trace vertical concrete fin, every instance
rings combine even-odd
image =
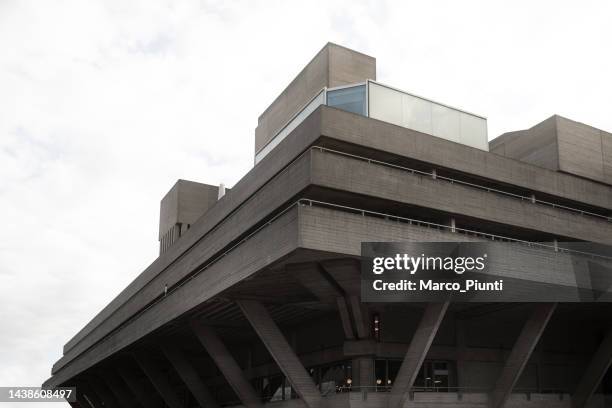
[[[602,342],[593,356],[574,393],[572,397],[572,407],[577,408],[586,407],[590,399],[599,385],[602,379],[612,362],[612,328],[608,330]]]
[[[255,391],[232,355],[219,338],[212,327],[199,324],[194,321],[191,325],[193,330],[201,343],[226,379],[240,400],[247,408],[261,408],[263,405]]]
[[[170,408],[182,408],[182,402],[160,369],[146,356],[142,354],[137,353],[133,356],[162,398]]]
[[[505,404],[537,344],[549,321],[557,305],[556,303],[544,303],[537,304],[522,329],[514,345],[512,350],[505,363],[494,389],[491,394],[490,405],[493,408],[500,408]]]
[[[388,403],[388,408],[398,408],[402,407],[407,398],[425,358],[447,310],[449,303],[448,301],[443,303],[429,303],[426,307],[425,311],[413,336],[390,393]]]
[[[281,370],[285,375],[297,393],[309,408],[318,408],[321,402],[321,396],[312,379],[291,347],[278,327],[272,319],[265,307],[260,302],[249,300],[241,300],[237,302],[245,316],[247,318]]]
[[[163,345],[161,349],[187,387],[195,398],[199,405],[204,408],[218,408],[218,404],[194,368],[183,353],[178,347],[170,345]]]

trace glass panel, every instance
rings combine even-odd
[[[255,159],[255,164],[256,164],[281,142],[292,131],[319,106],[325,103],[325,92],[323,89],[319,94],[294,117],[275,137],[256,154]]]
[[[488,144],[487,125],[486,120],[466,113],[461,113],[461,137],[460,135],[461,142],[467,145],[481,149],[488,150]]]
[[[366,115],[366,90],[365,85],[358,85],[360,86],[350,87],[328,91],[327,96],[327,106],[335,107],[350,112],[362,115]]]
[[[403,122],[402,101],[402,93],[392,89],[370,82],[369,95],[370,104],[369,105],[369,115],[371,118],[378,119],[383,121],[401,126],[404,126]]]
[[[488,151],[487,124],[486,119],[415,96],[402,91],[397,90],[369,81],[369,103],[368,108],[370,117],[445,139]]]
[[[434,104],[432,107],[432,113],[433,135],[449,140],[457,142],[460,142],[460,112],[441,105]]]
[[[407,94],[403,94],[402,97],[403,119],[403,126],[407,128],[413,129],[423,133],[432,134],[432,103],[417,97]]]

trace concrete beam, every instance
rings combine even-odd
[[[612,363],[612,329],[609,329],[600,345],[591,360],[576,389],[572,397],[572,406],[575,408],[581,408],[586,406],[599,385],[603,377]]]
[[[151,361],[149,357],[139,353],[135,353],[134,357],[136,361],[162,398],[170,408],[183,408],[183,405],[179,397],[161,370]]]
[[[400,408],[408,398],[411,389],[445,314],[449,304],[449,301],[442,303],[429,303],[426,307],[425,311],[413,336],[407,351],[389,395],[388,404],[388,408]]]
[[[242,300],[237,302],[247,319],[251,324],[273,358],[285,375],[296,392],[309,408],[319,408],[321,401],[321,395],[315,384],[297,356],[292,349],[284,336],[264,306],[259,302],[248,300]]]
[[[162,402],[152,388],[147,383],[146,385],[136,377],[132,371],[125,369],[118,369],[118,376],[122,378],[130,390],[143,407],[149,408],[160,407]]]
[[[215,331],[212,327],[200,325],[193,321],[192,328],[198,338],[228,382],[244,406],[248,408],[262,408],[263,406],[260,399],[234,358],[219,338]]]
[[[216,401],[196,371],[182,351],[178,347],[171,345],[164,345],[161,347],[163,352],[187,387],[195,398],[199,405],[203,408],[217,408],[219,407]]]
[[[490,406],[493,408],[499,408],[503,407],[511,393],[547,325],[557,305],[556,303],[543,303],[536,305],[529,318],[523,327],[515,343],[511,352],[506,361],[490,398]]]

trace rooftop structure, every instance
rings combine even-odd
[[[67,343],[45,386],[77,386],[78,407],[204,407],[397,408],[443,406],[498,407],[610,407],[612,348],[611,306],[600,303],[362,303],[360,288],[361,243],[392,241],[499,241],[508,247],[527,248],[533,253],[550,250],[530,242],[553,242],[561,257],[564,242],[612,245],[612,184],[609,177],[609,134],[556,116],[529,130],[504,135],[488,144],[485,118],[377,83],[375,58],[328,43],[260,117],[255,134],[255,166],[220,199],[215,186],[180,181],[162,201],[160,223],[161,255]],[[528,270],[535,283],[544,283],[552,277]],[[578,281],[567,285],[579,291]]]

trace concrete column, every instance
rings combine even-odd
[[[465,320],[460,319],[456,319],[456,329],[457,365],[457,384],[459,388],[459,392],[465,391],[465,389],[468,385],[467,378],[467,373],[466,364],[467,362],[466,357],[467,351],[466,326]]]
[[[194,322],[192,328],[198,338],[228,382],[242,403],[248,408],[261,408],[263,405],[260,398],[255,391],[232,355],[219,338],[213,328],[208,326],[200,325]]]
[[[159,394],[170,408],[183,408],[183,405],[179,397],[161,370],[152,362],[148,356],[139,353],[135,353],[134,357],[138,364],[149,379]]]
[[[557,303],[544,303],[536,305],[529,318],[522,329],[504,366],[491,395],[490,404],[491,408],[501,408],[505,404],[538,342],[556,307]]]
[[[367,391],[372,389],[367,388],[375,385],[374,374],[374,360],[372,356],[360,356],[352,359],[352,375],[353,387],[367,387],[362,389]]]
[[[196,371],[182,352],[178,347],[169,345],[162,346],[162,350],[175,369],[178,374],[195,398],[199,405],[203,408],[218,408],[218,404]]]
[[[125,369],[118,369],[118,376],[122,378],[130,390],[136,397],[136,398],[143,407],[148,408],[161,407],[162,402],[150,385],[144,383],[138,380],[134,373]]]
[[[449,301],[442,303],[429,303],[410,342],[408,349],[390,393],[388,401],[389,408],[401,408],[408,397],[411,389],[445,314],[449,304]]]
[[[285,375],[296,392],[309,408],[318,408],[321,402],[321,395],[310,376],[276,324],[274,322],[265,307],[260,302],[249,300],[242,300],[237,302],[244,314],[251,324],[281,370]]]
[[[612,362],[612,329],[609,329],[602,342],[593,356],[574,393],[572,397],[572,407],[577,408],[586,407],[589,401],[599,385],[603,377],[609,368]]]

